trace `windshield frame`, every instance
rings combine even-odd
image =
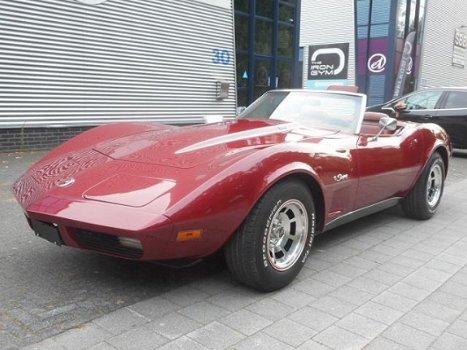
[[[279,89],[275,90],[271,90],[262,95],[243,111],[238,117],[238,119],[246,119],[250,117],[248,115],[255,111],[264,101],[262,100],[271,94],[285,94],[283,100],[280,101],[273,111],[274,112],[281,103],[292,93],[301,93],[319,95],[319,94],[336,95],[351,96],[356,97],[360,99],[359,113],[356,116],[358,119],[353,130],[350,133],[353,134],[359,134],[363,123],[364,115],[366,109],[367,97],[365,94],[349,92],[345,91],[333,90],[317,90],[295,89]],[[337,128],[330,128],[330,129],[346,133],[349,133],[348,131]],[[270,116],[264,117],[264,119],[275,119],[271,118],[272,112]],[[281,120],[280,118],[275,120]],[[316,128],[320,128],[318,125]],[[299,124],[301,122],[296,122]]]

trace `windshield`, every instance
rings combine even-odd
[[[315,91],[308,91],[304,90],[296,91],[277,91],[270,91],[262,96],[245,110],[239,117],[253,119],[266,118],[298,123],[306,127],[322,128],[351,133],[358,133],[363,119],[364,107],[366,103],[364,95],[343,92]]]

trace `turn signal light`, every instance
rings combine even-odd
[[[187,230],[178,232],[176,241],[185,241],[189,240],[198,239],[202,237],[202,232],[204,232],[200,229],[196,229],[198,230]]]

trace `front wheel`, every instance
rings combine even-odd
[[[402,202],[402,208],[406,215],[413,218],[423,220],[431,218],[435,214],[440,203],[444,187],[445,175],[445,165],[443,160],[439,153],[434,153],[431,157],[425,169],[410,193]]]
[[[311,249],[315,228],[315,210],[311,194],[308,188],[301,182],[285,180],[271,188],[258,202],[239,229],[225,247],[225,254],[228,267],[236,279],[242,283],[262,291],[272,291],[280,288],[290,283],[302,268]]]

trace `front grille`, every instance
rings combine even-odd
[[[121,245],[117,236],[101,233],[86,230],[78,229],[74,229],[74,235],[77,240],[80,247],[91,250],[129,258],[140,258],[143,254],[143,250],[138,248],[128,247]]]

